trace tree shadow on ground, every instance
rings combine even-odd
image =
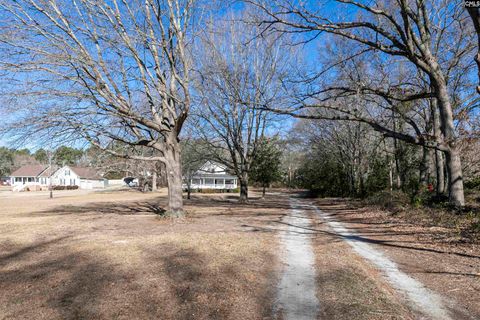
[[[49,246],[60,242],[65,239],[69,238],[68,236],[64,236],[44,241],[21,247],[17,245],[12,246],[8,244],[2,246],[4,251],[8,251],[8,253],[0,255],[0,266],[3,266],[17,259],[21,259],[22,257],[38,250],[41,250]]]
[[[345,265],[337,268],[330,267],[325,269],[321,268],[317,271],[316,280],[320,284],[318,293],[321,304],[320,318],[325,319],[343,319],[374,320],[387,319],[395,320],[405,319],[408,311],[401,306],[399,302],[395,301],[395,297],[387,295],[385,291],[381,288],[366,274],[362,270],[352,266]]]
[[[63,237],[36,243],[35,245],[10,247],[9,253],[0,257],[0,309],[3,317],[11,319],[155,319],[164,319],[161,306],[163,302],[158,293],[158,286],[153,288],[145,285],[149,277],[142,270],[126,269],[128,262],[123,265],[116,264],[96,252],[71,250],[69,245],[73,242],[66,243],[67,237]]]
[[[9,311],[14,318],[46,318],[77,319],[92,319],[96,317],[99,297],[104,291],[107,285],[117,276],[111,272],[104,262],[100,262],[79,253],[68,252],[61,244],[69,237],[61,237],[26,246],[19,246],[7,254],[0,257],[1,264],[0,275],[0,291],[6,294],[1,299],[3,305],[4,315],[8,316]],[[52,247],[58,247],[54,251]]]
[[[245,319],[253,316],[260,319],[271,319],[272,306],[273,302],[275,283],[273,278],[274,274],[268,269],[260,270],[256,279],[269,279],[268,285],[256,286],[252,279],[246,277],[245,272],[248,268],[248,260],[241,258],[237,261],[222,261],[211,264],[210,257],[193,248],[181,248],[171,245],[167,245],[158,250],[144,250],[148,260],[160,264],[168,278],[166,285],[173,298],[168,304],[173,304],[176,311],[172,318],[177,319]],[[267,256],[266,260],[272,261],[273,257],[268,258],[269,253],[263,253]]]
[[[330,236],[334,239],[339,240],[346,240],[367,243],[389,247],[400,248],[410,250],[426,252],[438,254],[449,254],[467,258],[480,259],[480,256],[459,252],[453,252],[437,249],[411,245],[407,244],[415,244],[422,245],[423,243],[418,240],[407,240],[389,239],[385,240],[381,239],[375,239],[368,236],[368,233],[364,235],[362,231],[356,233],[355,228],[349,228],[349,233],[352,232],[352,234],[343,234],[333,231],[329,231],[313,227],[309,227],[285,222],[280,219],[276,221],[272,221],[273,224],[283,225],[291,228],[287,231],[291,234],[305,234],[318,235],[318,234]],[[241,226],[251,232],[264,232],[268,233],[275,232],[284,231],[286,228],[276,227],[274,225],[268,226],[259,226],[248,224],[244,224]],[[405,235],[405,233],[392,231],[392,232],[382,235],[394,236]],[[317,227],[318,226],[326,223],[324,222],[316,222]],[[419,233],[411,233],[415,235]]]
[[[191,208],[208,209],[208,208],[219,209],[208,213],[209,216],[243,217],[250,216],[282,216],[288,213],[290,208],[289,203],[279,198],[253,199],[246,203],[240,203],[237,201],[238,197],[232,198],[217,196],[211,197],[193,196],[192,199],[185,199],[184,203],[187,211]],[[115,202],[97,202],[84,205],[63,205],[48,209],[27,214],[28,216],[67,215],[92,214],[101,215],[113,214],[122,215],[162,215],[166,214],[167,200],[164,196],[149,200],[141,201]],[[263,209],[270,209],[277,210],[276,213],[261,211]]]
[[[250,271],[248,257],[241,256],[237,258],[210,264],[216,253],[211,251],[208,255],[198,248],[186,249],[174,244],[157,245],[146,245],[142,251],[143,262],[139,265],[110,259],[102,250],[109,250],[108,247],[96,247],[95,252],[90,249],[79,250],[75,240],[63,236],[26,245],[0,244],[0,248],[7,248],[5,254],[0,255],[0,311],[5,318],[20,319],[201,319],[243,319],[252,318],[269,319],[271,315],[273,291],[268,285],[274,286],[273,273],[268,267],[261,267],[254,278],[247,277],[246,273]],[[274,260],[267,252],[257,252],[267,261]],[[268,279],[267,283],[261,282],[257,279]]]
[[[177,314],[179,319],[188,319],[195,318],[195,315],[199,316],[203,315],[208,319],[222,319],[229,318],[231,310],[226,303],[227,287],[224,281],[221,277],[213,278],[208,266],[208,261],[199,253],[191,249],[187,250],[175,251],[168,254],[169,255],[159,257],[170,280],[169,285],[175,299],[175,303],[180,307]],[[232,270],[224,270],[221,272],[222,277],[233,277],[235,272]],[[199,302],[204,299],[209,302],[204,304]]]
[[[163,208],[166,207],[157,201],[133,201],[129,202],[98,202],[85,205],[70,205],[60,206],[29,214],[31,216],[60,215],[87,214],[97,214],[102,215],[106,214],[129,215],[162,215],[167,211]]]
[[[193,195],[191,199],[185,200],[185,204],[195,206],[207,208],[210,207],[233,208],[238,209],[274,209],[289,210],[290,206],[288,200],[285,196],[281,196],[277,197],[268,196],[264,198],[256,197],[250,197],[248,202],[240,203],[238,195],[210,196],[205,197],[201,196]]]

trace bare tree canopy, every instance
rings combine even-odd
[[[280,42],[273,37],[257,37],[260,30],[256,27],[239,21],[235,26],[224,21],[218,21],[209,28],[201,44],[199,59],[199,78],[196,84],[199,102],[194,114],[198,120],[196,126],[198,135],[206,144],[212,159],[223,164],[240,179],[240,201],[247,201],[248,197],[249,172],[259,144],[269,127],[272,128],[274,115],[260,106],[273,106],[281,102],[284,94],[282,80],[286,75],[288,67],[285,51]],[[249,15],[249,12],[242,12],[239,16]]]
[[[396,176],[399,188],[407,182],[401,170],[404,150],[415,150],[415,180],[424,189],[435,172],[437,194],[448,192],[450,202],[456,206],[464,206],[463,167],[472,172],[477,168],[475,159],[469,159],[469,166],[462,164],[462,150],[467,150],[465,141],[474,141],[476,111],[480,98],[474,91],[478,70],[472,57],[477,51],[479,28],[478,9],[465,9],[462,1],[432,0],[421,1],[405,0],[379,1],[335,0],[316,1],[272,0],[219,1],[219,8],[204,0],[17,0],[0,0],[0,111],[5,118],[0,135],[24,143],[27,147],[51,149],[53,144],[78,147],[81,143],[128,161],[152,161],[151,167],[163,170],[169,186],[169,212],[175,215],[183,214],[182,185],[182,167],[191,172],[198,162],[186,158],[182,163],[180,138],[188,125],[191,144],[184,144],[186,153],[202,153],[202,158],[220,162],[237,175],[240,183],[240,200],[247,201],[250,171],[261,140],[289,127],[295,120],[288,120],[278,128],[276,120],[286,115],[316,122],[313,128],[319,132],[333,120],[335,137],[328,135],[322,143],[347,143],[349,151],[331,148],[342,155],[351,194],[363,194],[360,185],[363,177],[379,167],[356,147],[365,131],[374,142],[362,152],[382,157],[382,171],[386,165],[391,177]],[[287,163],[289,181],[294,179],[296,165]],[[329,155],[325,152],[311,153],[301,150],[310,157]],[[376,152],[381,143],[384,151]],[[393,188],[393,177],[388,184]]]
[[[449,192],[452,203],[460,206],[464,205],[463,182],[457,132],[455,126],[455,98],[452,93],[456,85],[452,72],[460,70],[465,74],[471,70],[471,64],[465,62],[473,49],[471,26],[465,20],[469,18],[461,3],[448,1],[410,1],[404,0],[363,2],[351,0],[326,1],[323,6],[287,0],[279,0],[268,3],[255,1],[247,1],[263,11],[268,17],[258,22],[264,26],[263,33],[290,34],[301,35],[300,43],[308,43],[326,34],[352,43],[352,55],[348,60],[356,56],[378,53],[383,61],[389,61],[395,65],[404,64],[426,79],[428,85],[421,90],[412,90],[412,86],[400,86],[393,90],[388,90],[384,87],[362,81],[351,84],[347,87],[329,85],[318,92],[299,102],[296,107],[277,111],[294,115],[300,117],[315,118],[315,116],[302,114],[303,110],[313,107],[329,109],[335,114],[329,119],[358,121],[367,123],[379,131],[391,136],[410,142],[440,149],[445,154],[449,177]],[[373,95],[395,102],[405,102],[434,97],[438,111],[441,133],[431,139],[427,136],[416,136],[394,131],[376,122],[375,118],[365,117],[365,112],[357,112],[357,108],[339,106],[335,99],[347,95]]]
[[[478,71],[479,84],[476,89],[479,94],[480,94],[480,8],[470,7],[467,8],[467,9],[470,15],[477,35],[478,43],[478,49],[477,47],[478,52],[476,56],[475,57],[475,61],[477,65]]]
[[[44,0],[40,1],[30,0],[14,1],[0,0],[2,25],[0,53],[1,57],[0,67],[3,71],[2,95],[10,98],[12,126],[7,126],[5,132],[18,138],[51,139],[85,139],[96,146],[104,148],[115,141],[131,146],[146,146],[156,150],[155,155],[147,157],[132,153],[127,149],[114,155],[133,159],[160,161],[166,165],[169,185],[169,204],[171,213],[180,213],[182,208],[180,150],[178,139],[191,105],[190,82],[191,59],[189,51],[193,40],[192,27],[202,14],[197,0],[95,1],[84,0],[68,1]]]

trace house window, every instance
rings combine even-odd
[[[22,178],[20,177],[15,177],[15,182],[22,182]]]
[[[70,176],[70,171],[71,170],[67,169],[65,171],[65,176]]]
[[[226,179],[225,182],[225,184],[234,184],[234,180],[232,179]]]
[[[206,185],[210,185],[214,184],[214,179],[208,178],[205,179],[205,183]]]
[[[34,180],[34,178],[32,177],[28,177],[28,182],[33,182]]]
[[[195,184],[200,184],[200,179],[196,178],[192,179],[192,182],[190,183]]]
[[[224,183],[224,179],[215,179],[215,185],[223,185]]]

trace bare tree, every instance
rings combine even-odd
[[[433,90],[423,91],[386,90],[385,88],[362,83],[344,88],[332,86],[327,87],[320,93],[331,92],[330,97],[315,95],[316,102],[304,101],[295,109],[286,112],[300,117],[299,111],[309,107],[321,107],[339,112],[333,119],[360,121],[366,123],[386,135],[412,143],[427,146],[441,151],[445,154],[449,180],[449,192],[451,203],[460,206],[464,205],[463,181],[459,146],[455,123],[454,101],[451,95],[452,83],[449,75],[468,55],[472,50],[471,33],[465,22],[466,17],[463,7],[449,1],[416,1],[398,0],[385,2],[377,1],[366,3],[353,0],[335,0],[322,14],[322,9],[288,0],[276,0],[272,6],[267,6],[264,2],[248,1],[267,14],[268,18],[261,21],[264,28],[263,33],[274,32],[304,34],[303,42],[311,41],[325,33],[348,40],[356,46],[355,55],[379,53],[386,59],[396,59],[401,62],[408,62],[411,68],[426,76]],[[358,114],[356,109],[339,107],[333,99],[347,92],[352,94],[366,93],[398,102],[405,102],[432,97],[436,98],[440,123],[441,135],[434,137],[413,135],[394,131],[379,124],[373,118]],[[336,8],[344,13],[337,23],[328,18]],[[355,14],[346,13],[353,9]]]
[[[208,157],[205,151],[204,144],[202,140],[189,137],[185,137],[181,142],[182,148],[182,171],[184,175],[184,184],[186,185],[187,193],[187,199],[191,199],[191,182],[195,174],[208,159]]]
[[[199,70],[200,76],[196,87],[198,91],[200,103],[196,114],[199,119],[197,127],[200,135],[208,146],[212,159],[223,164],[230,170],[236,174],[240,183],[240,201],[248,201],[249,172],[260,141],[265,132],[267,124],[272,124],[272,114],[263,109],[260,105],[273,105],[279,101],[283,90],[281,80],[286,67],[282,50],[273,37],[262,38],[256,36],[259,30],[252,26],[239,22],[235,24],[223,22],[212,25],[213,29],[205,37],[202,43],[202,51],[209,54],[203,56]]]
[[[12,107],[11,120],[15,124],[6,128],[5,132],[18,138],[53,139],[76,141],[82,139],[119,157],[149,161],[159,161],[166,166],[169,195],[169,213],[173,215],[183,215],[182,182],[179,136],[191,106],[190,81],[191,60],[188,52],[194,35],[191,30],[198,17],[198,0],[132,0],[92,1],[22,0],[18,1],[0,0],[1,18],[0,53],[4,96]],[[122,152],[113,151],[107,147],[115,141],[131,147],[141,146],[154,149],[155,156],[143,156],[136,154],[126,147]]]
[[[292,132],[297,142],[307,153],[311,151],[319,150],[318,154],[327,154],[335,159],[345,172],[346,180],[344,184],[349,187],[344,189],[345,195],[358,196],[365,195],[365,183],[373,163],[376,159],[372,158],[372,155],[384,155],[386,154],[382,137],[367,125],[359,122],[321,120],[315,121],[302,120],[297,122]],[[321,110],[315,110],[312,112],[326,112]],[[319,163],[325,160],[320,158]]]
[[[480,8],[474,7],[467,7],[467,11],[468,11],[473,23],[477,36],[478,51],[475,57],[475,61],[477,65],[478,69],[478,72],[479,84],[476,89],[479,94],[480,94]]]

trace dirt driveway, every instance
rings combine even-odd
[[[319,319],[416,319],[419,315],[385,279],[381,272],[357,254],[329,228],[313,209],[306,209],[298,219],[287,219],[299,211],[292,210],[290,194],[272,192],[263,201],[254,194],[250,204],[239,205],[235,195],[194,195],[193,200],[186,200],[187,218],[180,220],[158,218],[166,204],[166,195],[164,190],[158,193],[145,194],[131,191],[100,192],[92,193],[68,191],[57,193],[53,201],[45,194],[0,195],[0,319],[288,319],[279,308],[279,284],[286,266],[283,257],[285,250],[281,235],[287,224],[308,217],[308,222],[301,222],[301,226],[309,238],[314,256],[316,292]],[[452,280],[445,275],[445,281]]]

